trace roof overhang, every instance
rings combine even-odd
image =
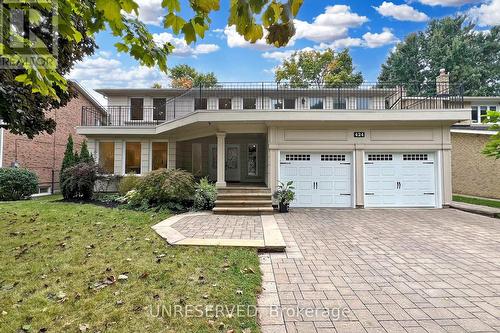
[[[337,124],[350,122],[361,123],[398,123],[402,124],[438,122],[450,126],[458,122],[470,119],[470,112],[466,109],[457,109],[437,110],[364,110],[302,111],[275,110],[235,111],[230,110],[226,111],[198,111],[172,121],[161,124],[154,127],[113,127],[109,126],[97,127],[78,127],[76,133],[84,135],[154,135],[168,133],[196,123],[216,123],[253,124],[260,123],[277,125],[281,124],[314,123],[331,122]]]

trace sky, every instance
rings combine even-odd
[[[179,64],[187,64],[202,72],[214,72],[221,82],[257,82],[274,80],[274,68],[280,64],[283,59],[298,50],[309,49],[321,50],[330,47],[337,50],[349,48],[356,70],[362,73],[366,82],[375,82],[382,65],[397,43],[404,40],[405,36],[413,32],[425,29],[429,20],[457,14],[464,14],[477,24],[477,30],[489,30],[491,26],[500,24],[500,0],[373,0],[305,0],[299,13],[295,20],[296,34],[286,47],[276,48],[268,45],[262,40],[254,44],[248,43],[231,28],[226,25],[229,11],[229,0],[221,0],[221,9],[211,15],[212,23],[205,38],[187,46],[182,36],[176,36],[162,26],[162,16],[166,12],[161,7],[161,0],[135,0],[139,5],[139,19],[145,23],[158,43],[169,41],[177,47],[169,57],[167,62],[170,67]],[[108,31],[103,31],[96,36],[96,41],[99,47],[93,55],[76,64],[68,78],[76,80],[89,90],[100,88],[148,88],[155,82],[159,82],[164,87],[168,87],[169,83],[168,77],[157,69],[140,66],[138,62],[126,54],[117,52],[113,45],[119,40]],[[188,1],[181,0],[182,8],[188,8]]]

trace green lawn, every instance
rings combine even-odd
[[[60,197],[54,196],[29,201],[0,204],[0,332],[28,331],[33,332],[166,332],[225,332],[232,329],[236,332],[258,332],[258,328],[253,310],[261,282],[257,253],[251,249],[187,247],[170,247],[149,227],[165,218],[167,214],[146,213],[106,208],[88,204],[62,203]],[[205,305],[227,305],[220,317],[213,318],[213,310],[199,317],[199,310],[206,310]],[[234,305],[251,308],[249,315],[228,315]],[[113,282],[121,274],[126,275],[129,279]],[[163,307],[164,313],[158,317],[159,306]],[[183,310],[175,314],[174,306]]]
[[[487,206],[489,207],[500,208],[500,201],[491,200],[479,198],[468,197],[456,195],[453,195],[453,201],[461,202],[478,205]]]

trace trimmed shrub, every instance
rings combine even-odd
[[[199,184],[197,184],[194,199],[193,208],[196,210],[211,210],[215,205],[216,198],[217,196],[217,192],[216,188],[214,184],[209,182],[208,178],[204,177],[205,178],[200,179]]]
[[[38,186],[38,178],[36,174],[26,169],[18,168],[0,168],[0,201],[9,201],[27,199],[33,194],[37,192]]]
[[[160,169],[151,172],[144,177],[135,191],[129,202],[133,206],[143,206],[146,204],[150,207],[163,207],[174,210],[182,210],[190,207],[193,201],[193,197],[195,192],[195,184],[193,175],[186,171],[178,169],[169,170],[165,169]]]
[[[78,158],[78,162],[81,163],[90,163],[94,164],[95,162],[93,157],[88,150],[87,142],[88,141],[84,140],[81,147],[80,154]],[[76,153],[75,156],[77,156]]]
[[[119,194],[123,196],[127,194],[129,191],[137,189],[142,180],[142,178],[138,176],[132,175],[128,175],[123,177],[120,181],[118,186],[118,190]]]
[[[63,177],[64,181],[61,185],[61,189],[64,199],[69,200],[90,200],[92,197],[94,187],[98,172],[98,166],[87,163],[79,163],[72,167],[66,169],[63,173]]]

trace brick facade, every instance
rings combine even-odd
[[[37,136],[31,140],[25,136],[15,135],[8,131],[4,131],[3,144],[3,167],[10,167],[15,162],[19,163],[20,167],[27,168],[33,171],[38,175],[40,186],[50,186],[52,177],[52,169],[55,173],[55,181],[58,182],[60,169],[67,141],[68,135],[72,134],[75,145],[75,149],[80,149],[84,136],[76,134],[76,126],[79,126],[81,121],[81,112],[82,106],[91,106],[94,104],[79,92],[78,97],[74,98],[64,107],[48,112],[48,116],[54,119],[57,124],[55,132],[51,135],[43,134]],[[55,189],[59,188],[58,184],[55,184]]]
[[[452,133],[451,137],[452,141],[452,172],[453,192],[457,194],[462,194],[466,195],[500,199],[500,161],[482,154],[481,151],[490,137],[489,135],[480,134],[458,133]]]

